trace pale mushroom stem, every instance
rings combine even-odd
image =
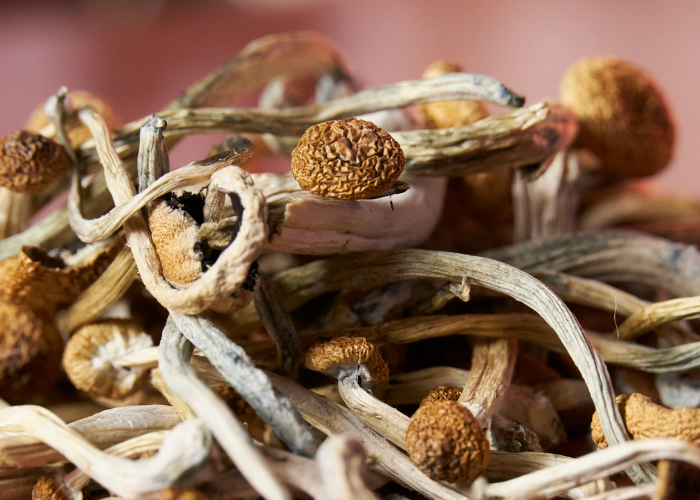
[[[359,440],[347,436],[341,436],[328,438],[319,449],[316,460],[329,500],[378,500],[377,496],[366,486],[362,476],[366,466],[367,456]]]
[[[143,192],[161,177],[170,172],[169,157],[163,133],[167,127],[167,122],[162,118],[154,114],[140,130],[140,140],[137,163],[138,167],[138,193]]]

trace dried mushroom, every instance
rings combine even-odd
[[[27,131],[20,130],[0,138],[0,186],[4,187],[18,193],[37,194],[45,191],[53,185],[67,169],[69,165],[69,158],[64,149],[56,142],[39,134]]]
[[[60,334],[51,320],[43,314],[34,312],[25,305],[7,302],[0,299],[0,367],[0,396],[12,404],[19,404],[38,394],[44,394],[52,388],[59,375],[61,353],[63,344]]]
[[[468,409],[456,401],[444,400],[434,402],[420,407],[412,417],[406,435],[407,450],[412,462],[418,466],[420,470],[433,479],[457,483],[472,481],[486,469],[490,455],[489,442],[481,426]]]
[[[605,167],[625,177],[641,177],[655,174],[666,166],[672,157],[675,139],[675,124],[669,105],[659,85],[647,72],[628,61],[611,56],[585,58],[572,65],[566,73],[560,87],[561,102],[572,110],[581,125],[576,144],[589,149],[599,157]]]
[[[458,127],[471,124],[490,115],[489,110],[483,101],[463,99],[459,100],[428,102],[419,106],[426,128],[431,129],[440,129]],[[441,60],[433,63],[426,68],[422,76],[424,78],[435,78],[446,74],[463,72],[460,65],[450,61]]]
[[[431,390],[421,401],[419,407],[422,407],[437,401],[458,401],[463,389],[452,385],[442,385]]]
[[[121,400],[135,393],[142,388],[148,378],[148,370],[137,367],[123,367],[113,364],[112,359],[152,346],[152,338],[131,320],[119,319],[108,319],[88,324],[78,329],[68,342],[63,355],[63,366],[69,378],[75,387],[93,396],[115,400]]]
[[[314,194],[322,196],[349,200],[370,198],[381,194],[388,190],[397,180],[403,171],[405,160],[401,147],[389,134],[369,121],[353,118],[329,121],[315,125],[306,131],[292,154],[291,170],[294,177],[302,188]]]

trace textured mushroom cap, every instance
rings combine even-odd
[[[172,284],[184,287],[196,280],[202,275],[202,262],[204,258],[201,243],[198,236],[199,225],[193,216],[184,209],[184,205],[177,196],[172,195],[161,198],[153,204],[149,214],[149,224],[152,236],[165,278]]]
[[[72,500],[68,495],[57,486],[55,479],[51,476],[42,476],[34,486],[32,492],[32,500]]]
[[[419,108],[427,129],[438,129],[458,127],[471,124],[490,115],[489,110],[484,102],[475,100],[463,100],[438,101],[421,104]],[[424,72],[421,78],[433,78],[451,73],[462,72],[462,68],[457,63],[442,60],[432,63]]]
[[[0,186],[19,193],[36,194],[44,191],[56,182],[69,166],[69,159],[64,149],[56,142],[37,133],[21,130],[7,135],[0,138]]]
[[[291,171],[301,188],[317,195],[348,200],[370,198],[381,194],[391,187],[403,171],[405,160],[404,154],[399,144],[386,132],[369,121],[353,118],[342,120],[328,121],[311,127],[304,134],[292,154]]]
[[[669,106],[660,88],[653,78],[641,68],[627,61],[609,56],[586,58],[574,64],[567,70],[560,87],[561,102],[572,110],[579,122],[580,129],[576,144],[591,149],[602,161],[604,166],[626,177],[638,177],[651,175],[663,169],[670,161],[673,151],[675,135],[675,127]]]
[[[25,305],[8,303],[0,300],[0,373],[0,397],[12,404],[21,404],[34,396],[48,393],[52,388],[60,372],[60,361],[63,344],[60,334],[52,322],[40,317]]]
[[[667,438],[675,438],[684,440],[700,446],[700,409],[688,407],[670,409],[656,404],[648,397],[638,393],[618,395],[616,401],[622,417],[629,432],[634,439]],[[606,448],[608,444],[603,433],[599,418],[596,411],[593,416],[591,425],[592,439],[598,448]]]
[[[422,400],[419,407],[422,407],[428,404],[438,401],[458,401],[463,389],[456,386],[450,385],[442,385],[431,390]]]
[[[389,369],[378,348],[362,337],[338,337],[329,341],[318,344],[308,349],[304,356],[304,366],[308,369],[321,372],[340,380],[348,376],[357,376],[359,371],[363,387],[369,387],[386,382],[389,378]]]
[[[23,246],[19,254],[0,260],[0,298],[12,302],[25,304],[35,309],[44,309],[54,304],[66,304],[71,302],[103,273],[120,249],[118,245],[112,245],[106,249],[96,252],[79,265],[68,267],[62,259],[51,257],[43,250],[37,247]]]
[[[111,363],[114,358],[152,346],[152,338],[131,320],[117,319],[109,319],[92,323],[80,328],[67,343],[63,357],[63,366],[69,378],[75,387],[93,396],[119,400],[127,397],[140,390],[146,382],[149,371],[139,368],[118,367]]]
[[[490,455],[489,442],[479,423],[467,408],[455,401],[436,401],[418,409],[411,418],[406,435],[406,444],[408,453],[412,461],[420,470],[433,479],[456,483],[472,481],[486,469]]]
[[[68,96],[74,110],[84,107],[89,106],[95,110],[105,121],[110,130],[115,130],[121,127],[121,122],[113,108],[109,104],[99,97],[85,91],[69,91]],[[77,119],[68,120],[66,126],[69,141],[72,147],[76,147],[92,137],[87,126],[83,124]],[[42,103],[33,110],[27,122],[26,127],[29,131],[39,132],[50,123],[44,111],[44,104]]]

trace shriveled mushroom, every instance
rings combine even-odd
[[[76,388],[86,392],[94,397],[121,400],[135,393],[142,388],[148,378],[148,370],[137,367],[122,367],[112,363],[112,359],[152,346],[152,338],[131,320],[119,319],[108,319],[88,324],[80,328],[67,343],[63,356],[63,366],[69,378]]]
[[[0,396],[12,404],[20,404],[39,394],[44,394],[51,389],[59,376],[61,354],[63,342],[57,329],[51,320],[41,313],[35,313],[28,307],[20,303],[13,303],[0,299],[0,353]]]
[[[69,158],[64,149],[56,142],[39,134],[27,131],[20,130],[0,138],[0,185],[18,193],[36,194],[44,191],[53,185],[67,169],[69,165]]]
[[[306,131],[292,154],[291,171],[301,187],[311,193],[326,197],[345,199],[364,199],[380,195],[391,188],[403,171],[405,159],[401,146],[386,132],[369,121],[353,118],[342,120],[334,120],[315,125]]]
[[[368,393],[371,388],[388,380],[389,376],[389,368],[376,347],[362,337],[338,337],[319,344],[308,349],[304,356],[304,364],[306,368],[317,371],[338,379],[338,390],[345,403],[367,424],[382,434],[385,438],[405,449],[404,415]]]
[[[442,385],[431,390],[421,401],[419,407],[422,407],[431,403],[439,401],[458,401],[463,389],[452,385]]]
[[[648,397],[638,393],[617,395],[616,399],[620,412],[625,422],[627,429],[635,440],[665,437],[681,439],[700,446],[700,409],[688,407],[669,409],[656,404]],[[607,448],[608,444],[602,431],[597,411],[593,417],[591,425],[591,437],[598,448]]]
[[[611,56],[583,58],[569,68],[560,86],[561,102],[572,110],[579,122],[581,128],[576,143],[589,149],[599,157],[605,167],[624,177],[638,177],[652,175],[663,169],[672,157],[675,139],[675,124],[668,102],[657,82],[644,70],[628,61]]]
[[[419,408],[411,419],[406,435],[407,450],[412,461],[427,475],[433,479],[457,483],[472,481],[486,469],[490,455],[489,442],[480,424],[466,407],[455,401],[434,401]]]

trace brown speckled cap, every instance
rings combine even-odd
[[[304,364],[306,368],[324,373],[335,378],[341,379],[347,376],[360,376],[363,380],[363,387],[371,387],[386,382],[389,377],[389,369],[377,348],[363,337],[338,337],[329,341],[318,344],[308,349],[304,356]]]
[[[442,385],[444,386],[439,386],[431,390],[423,399],[420,404],[420,408],[433,402],[440,401],[458,401],[463,389],[452,385]]]
[[[19,193],[36,194],[43,192],[53,185],[66,170],[69,165],[69,159],[64,149],[56,142],[37,133],[21,130],[7,135],[0,138],[0,186]]]
[[[560,87],[560,97],[563,104],[572,110],[580,124],[580,131],[575,145],[588,148],[600,158],[605,167],[625,177],[639,177],[651,175],[663,169],[671,160],[675,139],[675,124],[667,101],[656,81],[641,68],[625,60],[610,56],[585,58],[575,63],[567,70]]]
[[[317,195],[348,200],[370,198],[382,194],[391,187],[403,171],[405,160],[401,147],[389,134],[369,121],[354,118],[330,121],[315,125],[305,132],[292,154],[291,171],[301,188]]]
[[[426,128],[431,129],[438,129],[458,127],[468,125],[489,116],[489,109],[483,101],[460,99],[462,100],[439,101],[424,103],[419,106]],[[424,78],[433,78],[452,73],[462,72],[460,65],[451,61],[439,60],[427,67],[422,76]]]
[[[61,337],[57,329],[49,319],[36,314],[24,305],[10,303],[0,300],[0,380],[0,397],[12,404],[21,404],[34,396],[48,393],[55,383],[60,372],[60,362],[63,344]]]
[[[468,409],[458,402],[444,400],[421,406],[412,417],[407,430],[406,443],[408,453],[412,461],[418,468],[432,479],[458,483],[472,481],[486,469],[490,455],[489,443],[484,431]]]

